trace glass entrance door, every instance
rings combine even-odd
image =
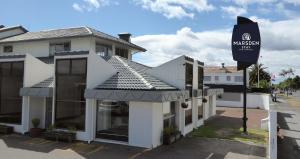
[[[118,101],[98,101],[97,104],[96,134],[96,138],[97,138],[120,141],[128,142],[128,133],[129,113],[129,109],[128,102]]]

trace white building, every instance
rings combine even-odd
[[[222,66],[205,66],[204,69],[204,85],[208,86],[211,88],[223,88],[224,92],[223,94],[218,96],[217,99],[217,106],[230,107],[243,107],[243,74],[243,70],[237,70],[237,66],[226,66],[223,62]],[[252,93],[248,92],[247,95],[247,107],[250,108],[254,108],[269,109],[269,95],[261,93]],[[247,84],[247,88],[249,85],[249,72],[247,69]]]
[[[46,128],[53,123],[58,130],[66,130],[70,128],[76,128],[76,136],[78,140],[89,141],[99,141],[110,142],[142,147],[153,148],[162,144],[162,132],[165,127],[172,126],[177,127],[181,134],[185,135],[203,124],[204,120],[215,114],[216,96],[223,93],[222,89],[203,89],[203,63],[185,56],[179,57],[156,67],[151,67],[132,61],[132,54],[147,51],[131,42],[129,33],[119,34],[119,38],[117,38],[88,27],[81,27],[33,32],[29,32],[21,26],[0,29],[0,124],[14,127],[14,132],[25,133],[32,127],[31,119],[38,117],[41,121],[40,128]],[[208,99],[207,103],[202,103],[203,98]],[[187,104],[187,108],[182,107]]]

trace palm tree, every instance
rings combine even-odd
[[[266,67],[264,67],[263,64],[256,64],[254,65],[250,68],[250,74],[249,72],[250,77],[249,80],[250,86],[254,86],[257,85],[258,79],[258,75],[259,73],[259,78],[260,80],[264,80],[268,82],[270,82],[271,78],[270,74],[264,70],[268,68]]]
[[[291,86],[292,80],[293,79],[289,76],[293,76],[295,71],[291,68],[290,68],[286,70],[284,69],[283,68],[279,74],[281,76],[285,78],[285,77],[289,77],[282,83],[285,83],[285,87],[287,94],[288,97],[289,90]]]

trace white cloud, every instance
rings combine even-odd
[[[83,12],[83,9],[79,4],[75,3],[72,5],[73,9],[77,10],[75,11]]]
[[[132,0],[137,3],[136,4],[140,5],[145,9],[150,10],[153,12],[159,13],[163,15],[169,19],[173,18],[177,18],[180,19],[184,17],[186,17],[193,18],[195,13],[196,12],[209,11],[214,9],[213,5],[207,3],[207,0]]]
[[[230,0],[232,1],[236,4],[238,5],[245,6],[252,4],[267,4],[278,1],[276,0]]]
[[[236,17],[247,13],[247,10],[245,8],[230,6],[222,6],[221,8],[223,12],[224,12],[230,16],[232,18],[236,18]]]
[[[195,32],[185,26],[174,34],[146,35],[133,38],[133,42],[146,48],[149,51],[134,56],[135,59],[151,66],[155,66],[174,58],[184,54],[193,57],[202,61],[207,65],[219,65],[224,62],[228,65],[234,65],[237,63],[232,60],[231,49],[231,35],[232,27],[224,30],[216,30],[199,32]],[[255,17],[251,17],[258,22],[260,27],[262,42],[262,46],[261,53],[262,57],[261,62],[265,64],[269,68],[269,72],[278,73],[281,69],[291,67],[296,69],[296,73],[300,74],[300,65],[299,61],[300,57],[300,47],[299,42],[300,28],[298,27],[300,24],[300,18],[297,19],[273,22],[266,19],[259,19]]]
[[[88,11],[88,12],[92,11],[96,11],[97,10],[101,7],[107,6],[111,4],[110,1],[111,0],[83,0],[83,2],[79,4],[74,2],[72,6],[74,10],[81,12]]]
[[[300,5],[300,0],[284,0],[284,2],[292,4],[298,6],[296,5]]]
[[[292,10],[288,9],[285,7],[285,3],[281,2],[281,3],[276,4],[276,11],[284,15],[289,18],[299,17],[297,16],[300,15],[296,12]]]

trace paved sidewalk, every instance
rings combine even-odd
[[[300,100],[300,93],[298,92],[293,94],[293,96],[281,98],[279,98],[279,102],[274,104],[271,108],[278,111],[278,123],[282,129],[281,133],[285,136],[283,141],[278,143],[278,159],[299,159],[300,157],[300,104],[299,106]]]

